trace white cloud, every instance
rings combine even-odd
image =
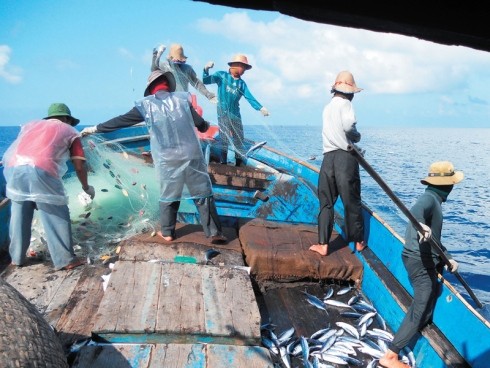
[[[117,51],[118,51],[119,55],[120,55],[124,58],[129,60],[133,60],[135,58],[131,51],[130,52],[127,48],[121,47],[119,47]]]
[[[288,91],[307,97],[317,94],[324,95],[328,93],[337,73],[342,70],[350,70],[354,75],[358,85],[371,93],[395,94],[414,93],[443,93],[448,90],[461,89],[468,85],[469,73],[474,73],[476,68],[486,68],[490,60],[490,54],[467,48],[441,45],[411,37],[334,26],[303,21],[280,15],[271,22],[254,21],[245,12],[227,13],[220,20],[202,19],[197,23],[200,31],[218,37],[223,37],[249,46],[256,52],[248,57],[258,65],[244,76],[245,81],[253,80],[255,86],[260,83],[261,94],[282,99],[278,91]]]
[[[21,69],[17,67],[9,65],[11,50],[10,46],[4,45],[0,45],[0,78],[1,78],[12,84],[19,84],[22,80]]]

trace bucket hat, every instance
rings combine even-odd
[[[228,65],[231,66],[233,62],[234,63],[240,63],[244,65],[246,70],[248,70],[252,68],[252,67],[248,62],[248,60],[246,56],[242,54],[237,54],[233,57],[232,61],[228,62]]]
[[[146,89],[145,88],[144,95],[145,97],[149,95],[150,95],[150,88],[151,84],[161,77],[165,77],[167,79],[169,87],[169,92],[174,92],[176,88],[176,81],[174,76],[171,71],[167,71],[165,72],[159,69],[156,70],[151,72],[150,76],[148,78]]]
[[[181,44],[172,44],[170,47],[168,59],[174,61],[182,62],[186,62],[187,58],[188,57],[184,55],[184,51],[183,48]]]
[[[463,172],[459,171],[455,171],[452,163],[448,161],[439,161],[431,164],[429,168],[429,172],[427,177],[421,180],[421,184],[428,185],[430,184],[435,185],[451,185],[456,184],[463,180],[464,176]]]
[[[49,106],[48,111],[48,115],[43,119],[49,119],[55,117],[63,116],[67,116],[71,118],[71,126],[75,126],[81,121],[78,119],[74,118],[71,114],[71,112],[67,105],[63,103],[54,103]]]
[[[363,89],[357,87],[356,83],[355,83],[353,75],[348,71],[341,71],[337,76],[335,81],[333,85],[332,84],[332,89],[339,92],[350,94],[359,92]]]

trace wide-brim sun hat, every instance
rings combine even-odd
[[[458,183],[462,181],[464,177],[463,172],[459,171],[455,171],[452,163],[448,161],[439,161],[431,164],[429,168],[428,176],[420,181],[425,185],[453,185]]]
[[[75,126],[81,121],[71,115],[71,112],[67,105],[63,103],[54,103],[49,106],[48,111],[48,115],[43,119],[48,119],[57,117],[62,116],[67,116],[71,118],[71,126]]]
[[[182,62],[186,62],[187,58],[188,57],[184,55],[184,51],[183,48],[181,44],[172,44],[170,47],[168,59],[174,61]]]
[[[239,63],[244,65],[246,70],[248,70],[252,68],[252,66],[248,63],[248,59],[246,55],[241,54],[237,54],[233,57],[232,61],[228,62],[228,66],[232,66],[233,63]]]
[[[348,71],[341,71],[337,76],[335,81],[331,88],[334,90],[343,93],[351,94],[360,92],[363,88],[358,88],[355,82],[353,75]]]
[[[169,88],[169,92],[174,92],[176,88],[176,81],[174,76],[172,72],[168,71],[165,72],[159,69],[156,70],[151,72],[150,76],[148,77],[147,86],[144,92],[144,96],[146,97],[146,96],[150,95],[150,90],[151,84],[161,77],[165,77],[167,79]]]

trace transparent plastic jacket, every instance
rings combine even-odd
[[[66,205],[68,201],[61,178],[67,171],[67,162],[70,158],[69,150],[74,139],[79,136],[78,130],[56,119],[50,119],[31,122],[22,127],[18,136],[3,155],[4,173],[7,183],[7,197],[15,201],[30,201],[47,203],[59,205]]]
[[[194,123],[190,109],[191,97],[190,93],[171,93],[160,91],[136,102],[136,106],[144,118],[150,133],[150,144],[155,167],[157,171],[160,183],[160,201],[167,202],[208,197],[212,195],[212,188],[201,146],[196,133]]]

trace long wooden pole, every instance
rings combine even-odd
[[[355,156],[359,163],[380,186],[398,207],[409,220],[418,232],[424,233],[424,229],[405,205],[400,200],[371,166],[369,164],[354,146],[350,145],[347,150]],[[428,240],[430,244],[436,251],[448,268],[448,270],[451,270],[452,266],[443,250],[442,245],[435,239],[431,236]],[[479,308],[482,308],[483,306],[469,286],[459,273],[456,271],[453,273],[467,291]]]

